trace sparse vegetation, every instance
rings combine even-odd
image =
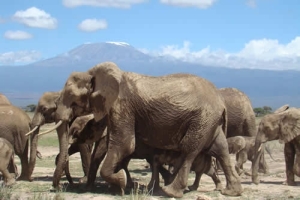
[[[254,113],[255,111],[256,117],[264,116],[264,115],[272,113],[272,108],[268,106],[265,106],[261,107],[257,107],[253,109]]]

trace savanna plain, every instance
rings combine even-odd
[[[38,149],[42,155],[42,159],[38,159],[33,174],[34,182],[19,181],[11,188],[6,188],[0,187],[0,200],[8,199],[17,200],[25,200],[29,199],[40,200],[71,200],[80,199],[84,200],[101,199],[101,200],[122,199],[135,200],[175,199],[152,195],[150,191],[143,190],[141,186],[139,190],[133,191],[127,191],[125,196],[114,196],[108,193],[108,185],[99,175],[98,171],[95,185],[91,192],[84,192],[84,185],[77,182],[83,176],[80,155],[77,153],[69,157],[70,172],[75,184],[70,185],[64,175],[61,181],[63,188],[61,192],[52,192],[52,178],[55,167],[55,158],[59,151],[57,135],[55,131],[49,134],[41,136],[39,139]],[[288,186],[284,184],[285,178],[285,165],[283,149],[283,145],[276,141],[266,143],[271,151],[275,161],[266,153],[265,157],[269,167],[269,174],[260,174],[261,182],[259,185],[251,184],[251,177],[244,174],[241,175],[241,180],[244,191],[241,197],[230,197],[221,195],[219,191],[214,191],[215,186],[211,178],[204,174],[201,179],[200,185],[197,191],[189,192],[185,193],[182,199],[206,200],[211,199],[257,199],[300,199],[300,190],[299,177],[294,177],[299,186]],[[129,170],[133,179],[142,185],[146,185],[150,180],[151,172],[146,161],[134,159],[130,161]],[[223,172],[219,172],[219,176],[224,187],[226,183]],[[251,162],[247,161],[244,165],[245,171],[250,171],[251,166]],[[189,186],[193,183],[195,175],[192,171],[189,176]],[[15,155],[15,160],[18,167],[18,171],[20,172],[21,167],[19,158]],[[55,124],[43,125],[41,131],[49,129]],[[235,164],[235,156],[231,154],[231,161]],[[259,124],[261,118],[257,118],[256,123]],[[28,113],[31,118],[34,113]],[[163,185],[162,178],[160,184]]]

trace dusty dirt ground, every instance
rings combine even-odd
[[[79,199],[86,200],[99,199],[103,200],[118,199],[170,199],[175,199],[158,196],[153,196],[146,192],[141,191],[137,194],[127,191],[126,195],[122,197],[108,194],[108,185],[99,176],[99,171],[97,174],[97,178],[95,186],[91,192],[85,192],[82,185],[78,184],[78,179],[83,176],[80,156],[78,152],[70,157],[70,170],[75,184],[71,187],[64,176],[61,181],[64,187],[63,192],[51,192],[52,178],[55,167],[54,163],[55,157],[59,151],[57,143],[46,145],[51,140],[56,141],[56,132],[40,137],[39,144],[41,144],[38,149],[41,153],[43,157],[41,160],[37,159],[37,163],[33,174],[34,182],[19,181],[10,189],[0,189],[0,198],[4,196],[2,199],[33,199],[62,199],[71,200]],[[193,192],[186,193],[182,199],[237,199],[292,199],[290,198],[300,199],[300,186],[287,186],[282,183],[285,181],[285,165],[283,151],[283,145],[279,144],[277,140],[267,144],[272,151],[272,154],[276,161],[273,161],[267,153],[265,157],[269,166],[269,174],[260,174],[261,179],[261,183],[258,185],[251,184],[251,176],[242,175],[241,180],[244,191],[241,197],[230,197],[222,195],[218,191],[214,191],[215,185],[209,176],[203,174],[198,190]],[[151,172],[145,167],[147,164],[145,160],[131,160],[129,167],[132,178],[142,184],[147,184],[150,179]],[[226,185],[225,178],[223,173],[218,173],[224,187]],[[189,180],[189,186],[194,182],[194,173],[190,173]],[[250,170],[251,162],[249,160],[244,166],[244,170]],[[19,173],[21,169],[19,158],[16,157]],[[45,129],[49,128],[53,125],[48,125],[42,128]],[[4,192],[8,192],[10,196],[5,197]],[[234,156],[230,156],[233,163],[234,163]],[[298,184],[299,184],[299,178],[295,177]]]

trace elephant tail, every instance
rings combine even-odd
[[[267,145],[265,145],[265,149],[266,151],[269,155],[273,161],[277,161],[273,158],[271,151]]]
[[[226,107],[225,107],[222,114],[222,118],[223,124],[222,125],[222,129],[226,137],[227,137],[227,126],[228,120],[227,111]]]

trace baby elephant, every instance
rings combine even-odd
[[[0,171],[2,174],[4,178],[4,184],[5,186],[9,186],[13,185],[16,181],[15,180],[15,176],[10,173],[8,169],[10,163],[14,168],[14,149],[12,145],[5,139],[4,138],[0,138],[0,161],[1,159],[0,166]]]
[[[240,176],[243,172],[243,164],[248,160],[252,162],[253,162],[255,153],[255,138],[257,137],[241,136],[233,136],[235,137],[231,137],[227,138],[229,153],[232,154],[236,154],[236,160],[235,169]],[[265,173],[267,173],[262,170],[266,169],[266,164],[265,160],[261,160],[263,161],[260,161],[259,166],[260,170]],[[267,147],[266,149],[267,153],[268,153],[273,160],[274,160],[269,149]]]
[[[174,170],[173,171],[173,175],[170,176],[169,180],[165,180],[165,184],[169,184],[176,175],[180,167],[180,160],[177,158],[181,155],[179,154],[181,153],[173,151],[163,150],[156,149],[154,153],[153,160],[153,164],[152,175],[151,180],[148,186],[148,188],[154,187],[154,189],[160,188],[159,187],[159,182],[158,167],[161,165],[165,164],[173,166]],[[213,157],[209,155],[204,153],[199,153],[199,154],[195,159],[192,164],[191,169],[191,171],[194,171],[196,175],[193,185],[189,186],[188,187],[190,191],[197,190],[198,187],[200,182],[201,177],[203,173],[211,177],[215,184],[216,188],[216,190],[220,190],[222,189],[222,185],[220,180],[217,175],[216,171],[212,164],[213,163],[212,158]]]

